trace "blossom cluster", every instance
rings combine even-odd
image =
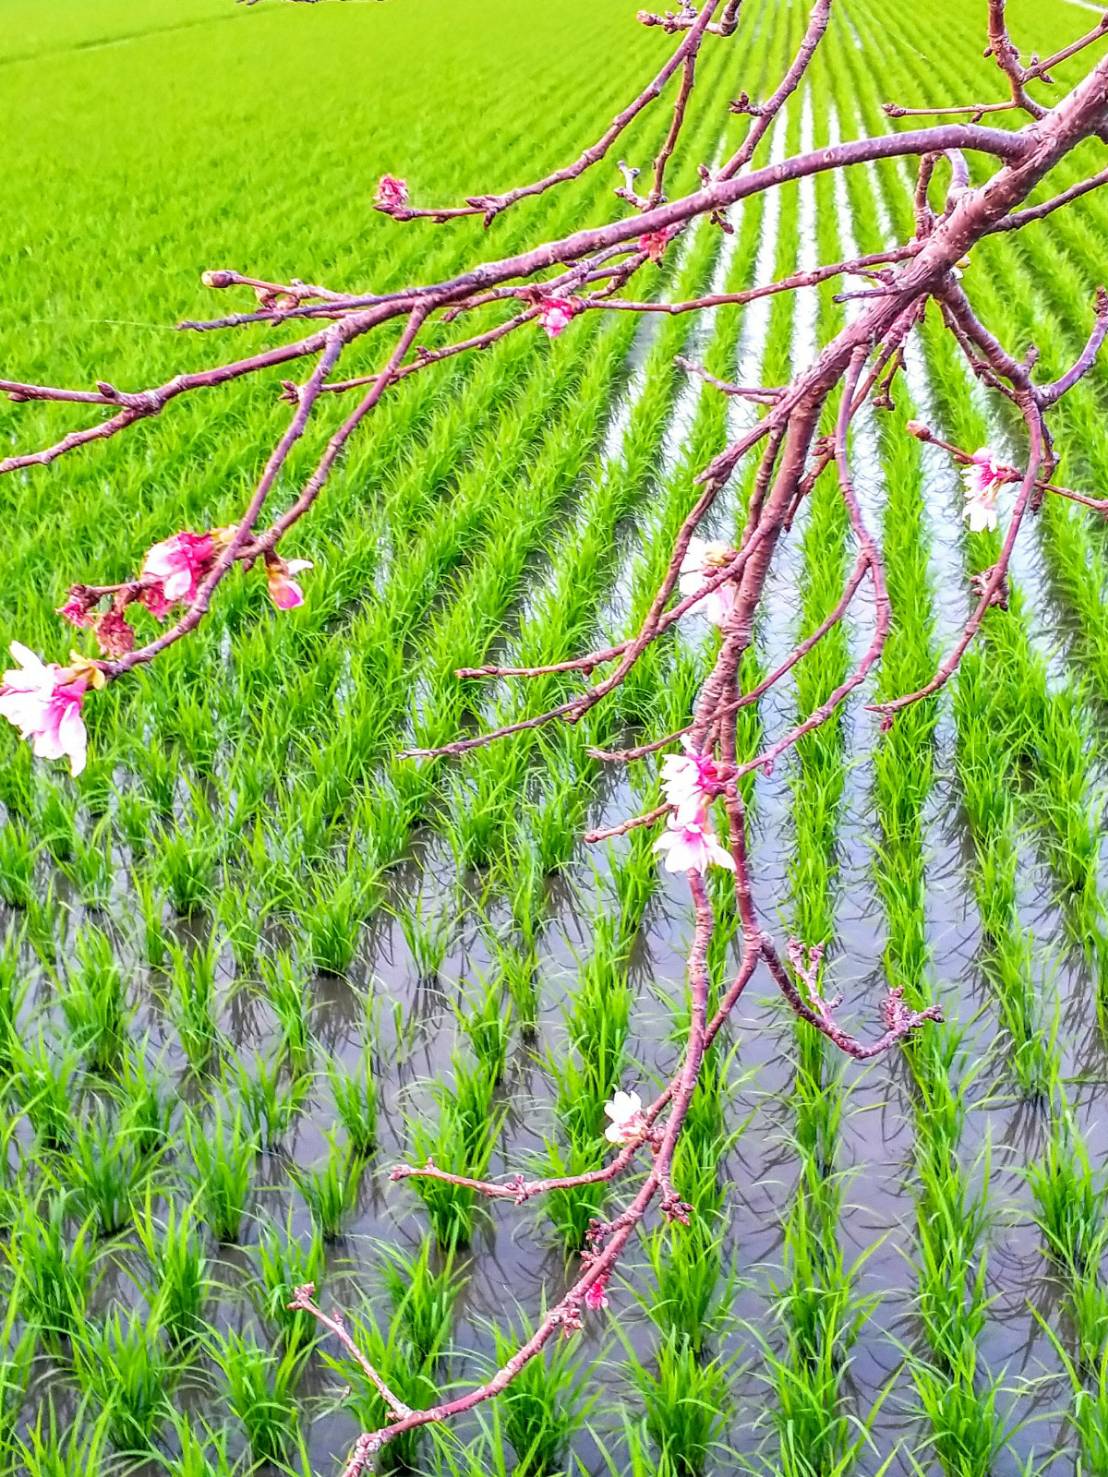
[[[93,631],[104,657],[121,658],[135,648],[135,632],[125,613],[130,605],[142,605],[156,620],[165,620],[176,606],[191,606],[220,553],[227,548],[235,529],[217,528],[201,533],[182,530],[148,548],[137,580],[102,589],[75,584],[57,614],[76,627]],[[39,758],[68,758],[73,775],[81,773],[87,758],[87,735],[82,710],[88,688],[104,687],[108,675],[98,662],[73,652],[68,667],[46,662],[16,640],[9,647],[18,665],[4,672],[0,684],[0,715],[15,726]],[[307,560],[287,560],[269,550],[263,560],[269,596],[278,610],[289,610],[303,604],[304,594],[296,576],[314,566]]]

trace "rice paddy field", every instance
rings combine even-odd
[[[830,284],[707,317],[587,313],[555,344],[536,330],[408,380],[388,393],[287,552],[315,561],[301,610],[273,613],[259,581],[228,579],[201,631],[89,706],[90,763],[77,781],[0,733],[0,1473],[7,1477],[338,1473],[354,1436],[386,1414],[371,1383],[288,1297],[306,1280],[338,1308],[395,1391],[414,1406],[487,1375],[562,1289],[591,1217],[620,1196],[601,1184],[515,1209],[433,1181],[389,1182],[392,1163],[426,1158],[462,1174],[583,1172],[604,1162],[603,1105],[615,1089],[667,1080],[686,1024],[687,889],[659,871],[645,831],[590,850],[580,833],[658,803],[656,770],[604,773],[585,750],[680,727],[712,655],[703,625],[653,647],[621,692],[577,728],[530,733],[452,764],[415,765],[397,753],[548,705],[560,683],[460,685],[458,665],[553,662],[625,630],[648,606],[702,466],[746,412],[674,366],[687,353],[724,378],[780,385],[850,313]],[[956,465],[902,431],[916,417],[970,450],[989,441],[1019,459],[1015,427],[930,320],[916,339],[894,409],[858,426],[859,495],[885,539],[895,629],[877,680],[750,791],[760,898],[772,929],[826,945],[846,1024],[869,1033],[885,980],[947,1019],[867,1066],[843,1061],[757,976],[701,1079],[675,1169],[693,1221],[647,1229],[609,1289],[611,1308],[458,1426],[412,1434],[385,1449],[381,1469],[441,1474],[865,1477],[1108,1474],[1108,867],[1103,832],[1108,780],[1108,532],[1082,508],[1050,499],[1018,544],[1011,589],[945,693],[880,737],[864,703],[918,687],[968,615],[971,576],[996,561],[998,534],[966,534]],[[0,186],[0,373],[52,384],[151,384],[241,350],[233,333],[189,338],[173,322],[211,314],[205,267],[379,290],[428,279],[611,215],[614,171],[603,166],[495,221],[397,225],[371,209],[376,178],[393,171],[434,203],[525,182],[576,156],[672,49],[621,0],[236,5],[221,0],[0,0],[0,100],[8,144]],[[276,376],[194,396],[100,447],[0,480],[0,638],[65,655],[58,606],[70,581],[126,579],[155,539],[233,518],[283,424]],[[822,52],[757,156],[767,160],[892,126],[879,108],[999,96],[984,46],[985,0],[839,0]],[[651,270],[661,298],[740,288],[908,237],[913,227],[908,169],[895,161],[812,178],[734,208],[731,235],[702,224]],[[1047,222],[975,249],[963,283],[987,323],[1019,352],[1036,342],[1044,378],[1063,372],[1084,342],[1105,259],[1108,201],[1095,192]],[[673,194],[742,134],[725,100],[776,83],[808,20],[801,0],[748,0],[737,36],[704,50],[698,103],[674,161]],[[780,555],[755,656],[768,669],[836,603],[851,553],[838,491],[821,481]],[[1102,495],[1108,473],[1108,368],[1069,394],[1055,420],[1063,481]],[[868,640],[866,607],[746,720],[745,742],[820,703]],[[1010,0],[1010,26],[1026,50],[1054,51],[1093,23],[1078,0]],[[0,445],[33,448],[82,423],[80,408],[1,404]],[[751,487],[741,467],[716,517],[715,536],[733,538]],[[712,975],[726,976],[736,925],[722,888]],[[648,112],[620,149],[644,164],[654,137]],[[282,474],[289,498],[318,443]],[[1104,149],[1089,142],[1051,193]]]

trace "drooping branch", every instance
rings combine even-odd
[[[1047,217],[1108,180],[1102,170],[1034,207],[1025,203],[1050,172],[1084,140],[1108,130],[1108,62],[1102,61],[1049,109],[1026,90],[1105,34],[1105,22],[1044,60],[1024,64],[1007,28],[1004,0],[989,0],[989,47],[1009,85],[1010,99],[927,110],[965,120],[851,140],[752,169],[756,150],[806,75],[832,16],[833,0],[816,0],[797,54],[763,103],[741,93],[729,107],[751,121],[735,152],[693,192],[666,200],[666,185],[694,105],[701,48],[737,32],[742,0],[709,0],[638,19],[680,38],[660,70],[579,158],[536,181],[444,208],[411,206],[406,181],[383,177],[377,206],[398,221],[496,215],[600,165],[632,123],[673,83],[673,105],[655,146],[647,193],[637,194],[638,170],[621,163],[618,196],[632,213],[477,264],[447,279],[358,294],[220,269],[204,275],[211,290],[253,294],[251,310],[179,325],[193,332],[292,323],[303,338],[132,393],[100,380],[91,391],[0,380],[8,399],[93,407],[104,418],[39,450],[5,458],[0,473],[39,466],[159,414],[179,396],[304,362],[304,382],[280,382],[291,415],[236,519],[225,528],[176,534],[154,546],[130,581],[73,585],[62,614],[95,633],[105,656],[5,675],[0,707],[36,745],[48,732],[27,715],[40,692],[50,712],[78,713],[87,693],[129,672],[197,629],[230,570],[260,565],[279,609],[303,598],[278,550],[285,533],[310,514],[345,449],[394,385],[447,359],[487,349],[517,331],[561,336],[583,312],[696,313],[808,290],[837,276],[867,276],[871,285],[837,295],[860,300],[861,309],[786,386],[734,385],[684,358],[678,362],[710,391],[746,400],[757,416],[694,476],[695,499],[665,555],[661,577],[636,631],[608,646],[540,666],[489,665],[459,670],[459,677],[513,679],[606,672],[546,710],[416,755],[454,756],[555,722],[578,723],[627,679],[647,651],[683,620],[704,617],[720,634],[688,724],[621,750],[590,750],[605,762],[638,763],[681,741],[662,763],[662,803],[585,836],[591,843],[658,826],[653,850],[688,883],[695,924],[688,958],[689,1024],[673,1074],[648,1105],[622,1091],[606,1106],[614,1154],[600,1167],[577,1175],[484,1180],[425,1165],[397,1164],[393,1180],[432,1180],[514,1204],[588,1185],[630,1186],[625,1205],[589,1231],[578,1274],[531,1334],[488,1380],[419,1410],[398,1399],[337,1315],[321,1309],[308,1285],[292,1301],[335,1337],[383,1402],[389,1420],[354,1443],[345,1477],[370,1471],[383,1444],[403,1433],[451,1419],[502,1392],[556,1334],[570,1335],[607,1304],[605,1287],[625,1247],[653,1209],[678,1224],[696,1213],[673,1188],[674,1156],[706,1054],[762,964],[797,1017],[857,1061],[894,1048],[941,1015],[935,1004],[912,1010],[894,988],[880,1002],[882,1032],[866,1042],[842,1028],[822,986],[823,950],[788,941],[786,963],[759,918],[741,781],[770,767],[841,710],[881,661],[891,619],[880,537],[868,527],[853,481],[850,438],[858,417],[888,408],[909,340],[932,301],[986,391],[1005,395],[1021,409],[1028,445],[1022,468],[1003,465],[988,448],[965,452],[914,422],[908,431],[945,449],[964,474],[971,533],[999,525],[998,498],[1015,488],[999,559],[979,580],[976,606],[932,680],[918,691],[874,706],[887,724],[904,706],[930,698],[950,679],[993,605],[1003,599],[1012,552],[1029,510],[1048,492],[1104,515],[1108,502],[1056,484],[1047,413],[1090,371],[1108,333],[1108,295],[1098,288],[1093,329],[1071,369],[1049,384],[1034,383],[1035,354],[1018,355],[982,322],[957,276],[958,264],[977,242]],[[662,260],[672,239],[701,219],[722,224],[728,207],[791,182],[880,160],[918,159],[913,236],[880,252],[816,266],[774,282],[665,304],[629,286],[648,261]],[[775,560],[804,502],[825,473],[835,477],[857,553],[831,611],[758,681],[745,675]],[[869,641],[853,669],[815,709],[767,737],[754,758],[739,758],[738,715],[777,688],[856,607],[861,588],[871,591]],[[710,1019],[707,960],[715,926],[704,875],[712,866],[731,872],[741,933],[740,966]],[[704,536],[707,521],[738,465],[757,455],[744,523],[735,548]],[[322,426],[315,467],[284,509],[272,505],[295,446],[325,418],[337,395],[355,392],[351,410]],[[128,644],[126,610],[136,603],[173,622],[142,648]],[[339,370],[348,348],[375,333],[386,342],[372,374]],[[1033,122],[1012,132],[975,121],[990,112],[1026,112]],[[997,164],[986,185],[974,189],[965,155],[974,150]],[[935,181],[950,171],[945,200],[934,206]],[[453,340],[446,331],[464,314],[471,331]],[[894,117],[924,112],[890,105]]]

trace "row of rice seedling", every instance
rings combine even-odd
[[[1028,1166],[1028,1178],[1049,1264],[1063,1287],[1072,1333],[1064,1337],[1046,1328],[1073,1392],[1070,1419],[1084,1461],[1093,1472],[1104,1465],[1106,1451],[1105,1336],[1105,1288],[1100,1272],[1105,1231],[1105,1194],[1059,1074],[1060,1064],[1052,1042],[1040,1042],[1039,1052],[1051,1062],[1048,1101],[1052,1112],[1043,1156]],[[1098,685],[1095,651],[1100,614],[1099,599],[1090,599],[1092,591],[1103,587],[1099,550],[1091,540],[1086,524],[1073,517],[1068,506],[1049,499],[1042,512],[1043,546],[1055,583],[1076,616],[1080,633],[1076,648],[1082,667]],[[1038,299],[1037,329],[1052,322],[1041,372],[1048,378],[1063,371],[1062,358],[1077,351],[1076,302],[1064,298],[1065,271],[1048,286],[1021,265],[1017,255],[992,254],[995,280],[1009,289],[1001,296],[988,281],[989,319],[1013,335],[1029,325],[1013,310],[1031,292]],[[1077,405],[1069,412],[1063,432],[1080,451],[1079,465],[1095,468],[1096,437],[1084,438],[1097,398],[1095,385],[1087,385]],[[1025,247],[1029,265],[1043,262],[1041,250],[1032,238]],[[1053,318],[1040,299],[1046,295],[1059,316]]]
[[[1042,1035],[1042,1005],[1032,997],[1031,952],[1015,921],[1017,849],[1011,837],[1011,804],[1003,787],[1010,771],[1005,731],[1025,719],[1010,699],[998,705],[995,665],[986,652],[970,652],[955,689],[955,708],[959,731],[959,770],[964,785],[967,816],[977,842],[980,869],[977,874],[988,961],[998,966],[991,979],[1015,1047],[1015,1072],[1022,1089],[1063,1109],[1053,1122],[1046,1165],[1031,1174],[1041,1208],[1045,1187],[1055,1187],[1060,1164],[1092,1194],[1090,1183],[1079,1174],[1081,1147],[1074,1139],[1059,1076],[1060,1058],[1051,1038]],[[928,343],[930,364],[945,392],[943,410],[957,437],[977,431],[984,440],[984,426],[973,423],[963,371],[952,360],[951,347],[946,339],[933,334]],[[995,1385],[986,1389],[988,1420],[976,1414],[966,1429],[989,1437],[979,1459],[987,1464],[1003,1436],[994,1402]],[[1095,1444],[1088,1441],[1087,1430],[1096,1425],[1086,1394],[1078,1388],[1074,1420],[1095,1469]],[[1096,1224],[1095,1195],[1089,1203]],[[909,228],[903,214],[897,225]],[[1052,1177],[1046,1166],[1056,1167]]]
[[[845,1385],[850,1349],[864,1315],[853,1293],[853,1273],[844,1260],[839,1223],[843,1183],[838,1155],[842,1100],[841,1065],[818,1034],[799,1021],[792,1026],[791,1140],[797,1181],[783,1223],[782,1270],[772,1281],[775,1320],[781,1328],[766,1335],[759,1355],[772,1402],[768,1415],[774,1431],[772,1466],[790,1475],[849,1470],[856,1455]],[[838,824],[846,774],[841,718],[805,737],[789,766],[788,785],[792,796],[788,872],[790,932],[809,946],[829,947],[835,935]],[[780,615],[785,632],[764,631],[774,650],[763,659],[772,666],[792,643],[817,626],[838,599],[844,570],[846,520],[836,481],[827,475],[818,482],[791,535],[798,550],[782,552],[786,579],[799,594],[783,596]],[[763,384],[781,384],[813,357],[817,341],[843,321],[830,284],[818,292],[818,304],[786,294],[771,306]],[[821,178],[799,195],[782,198],[775,277],[841,255],[831,179]],[[840,626],[801,663],[783,706],[785,720],[811,712],[845,675],[848,633]],[[821,73],[790,113],[786,153],[829,142],[830,85]]]

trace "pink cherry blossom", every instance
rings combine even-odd
[[[158,582],[164,604],[193,601],[200,582],[206,574],[214,553],[214,542],[210,534],[198,534],[182,531],[152,546],[145,556],[141,572],[144,577]],[[155,607],[160,602],[143,601],[157,615]]]
[[[998,461],[990,448],[984,447],[974,453],[969,464],[964,466],[961,474],[965,483],[965,494],[968,499],[980,499],[990,494],[994,497],[997,489],[1011,479],[1009,469]]]
[[[408,204],[409,196],[408,184],[404,179],[387,174],[380,177],[375,196],[375,204],[381,211],[390,212],[402,209]]]
[[[644,251],[650,260],[656,263],[660,262],[670,238],[669,229],[664,228],[659,230],[644,232],[639,238],[638,243],[640,250]]]
[[[734,872],[735,866],[734,858],[720,843],[712,831],[702,819],[682,821],[678,816],[672,816],[665,832],[655,840],[653,849],[657,854],[667,853],[664,864],[667,870],[674,873],[691,872],[704,873],[709,865],[718,865]]]
[[[299,559],[290,561],[278,560],[267,561],[266,572],[268,591],[275,606],[281,610],[293,609],[303,604],[304,598],[300,584],[293,576],[313,568],[312,561]]]
[[[962,468],[966,501],[963,516],[968,521],[971,532],[981,532],[998,527],[997,497],[999,488],[1011,479],[1010,470],[997,460],[990,448],[984,447],[974,453],[970,463]]]
[[[556,339],[566,328],[580,309],[575,300],[551,296],[541,301],[537,315],[537,320],[550,339]]]
[[[683,755],[667,754],[662,763],[663,790],[667,803],[674,807],[678,824],[703,820],[707,804],[717,794],[721,779],[711,755],[699,753],[689,735],[682,737]]]
[[[96,604],[96,596],[82,585],[74,585],[65,598],[65,605],[58,607],[58,614],[72,626],[84,629],[93,624],[94,617],[92,611]]]
[[[733,558],[733,551],[727,545],[717,541],[707,541],[694,536],[689,542],[679,573],[679,592],[683,598],[696,593]],[[710,623],[724,628],[733,607],[736,593],[734,582],[727,580],[692,608],[695,612],[704,614]]]
[[[609,1300],[606,1293],[608,1274],[602,1274],[595,1279],[586,1290],[584,1298],[585,1306],[591,1311],[599,1311],[605,1309],[609,1306]]]
[[[95,626],[97,640],[103,652],[110,657],[120,657],[133,650],[135,643],[135,632],[123,614],[117,610],[109,609],[100,617]]]
[[[30,741],[37,757],[49,759],[68,757],[72,775],[78,775],[86,765],[87,737],[81,710],[87,685],[86,677],[75,677],[72,671],[42,662],[37,655],[14,640],[9,648],[20,667],[4,672],[0,682],[0,714],[20,730],[21,737]]]
[[[648,1130],[639,1094],[617,1090],[610,1101],[605,1105],[604,1112],[610,1121],[605,1131],[605,1138],[613,1144],[624,1145],[639,1141]]]

